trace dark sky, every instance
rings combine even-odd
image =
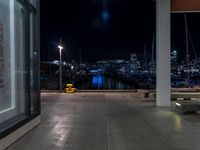
[[[68,61],[74,60],[79,61],[80,52],[82,55],[83,62],[92,62],[105,59],[115,59],[120,58],[125,59],[129,59],[129,54],[134,52],[142,56],[144,51],[144,43],[150,57],[151,53],[151,48],[153,36],[155,33],[155,3],[151,0],[137,0],[139,1],[131,0],[59,0],[55,1],[47,0],[41,0],[41,36],[42,60],[51,60],[58,59],[58,53],[57,44],[59,43],[59,39],[61,36],[65,48],[64,57]],[[183,54],[184,52],[184,22],[182,14],[172,14],[172,48],[175,48]],[[200,14],[190,14],[188,17],[188,25],[191,29],[191,34],[194,39],[194,44],[196,49],[200,48],[198,44],[200,41],[199,35],[200,19]]]

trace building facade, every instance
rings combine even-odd
[[[39,75],[40,58],[39,27],[39,0],[0,0],[0,149],[4,149],[14,142],[23,135],[38,124],[39,124],[40,120],[40,112]]]

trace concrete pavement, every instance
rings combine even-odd
[[[155,106],[155,101],[140,97],[136,94],[132,93],[111,93],[107,92],[103,93],[91,93],[78,93],[74,94],[44,93],[42,95],[42,120],[41,124],[23,137],[7,150],[200,150],[200,116],[195,114],[183,115],[175,111],[174,105],[169,108],[160,108]]]

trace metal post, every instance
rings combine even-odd
[[[59,51],[60,49],[60,92],[62,92],[62,49],[60,47]]]

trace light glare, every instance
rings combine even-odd
[[[58,45],[58,48],[61,50],[64,48],[60,45]]]

